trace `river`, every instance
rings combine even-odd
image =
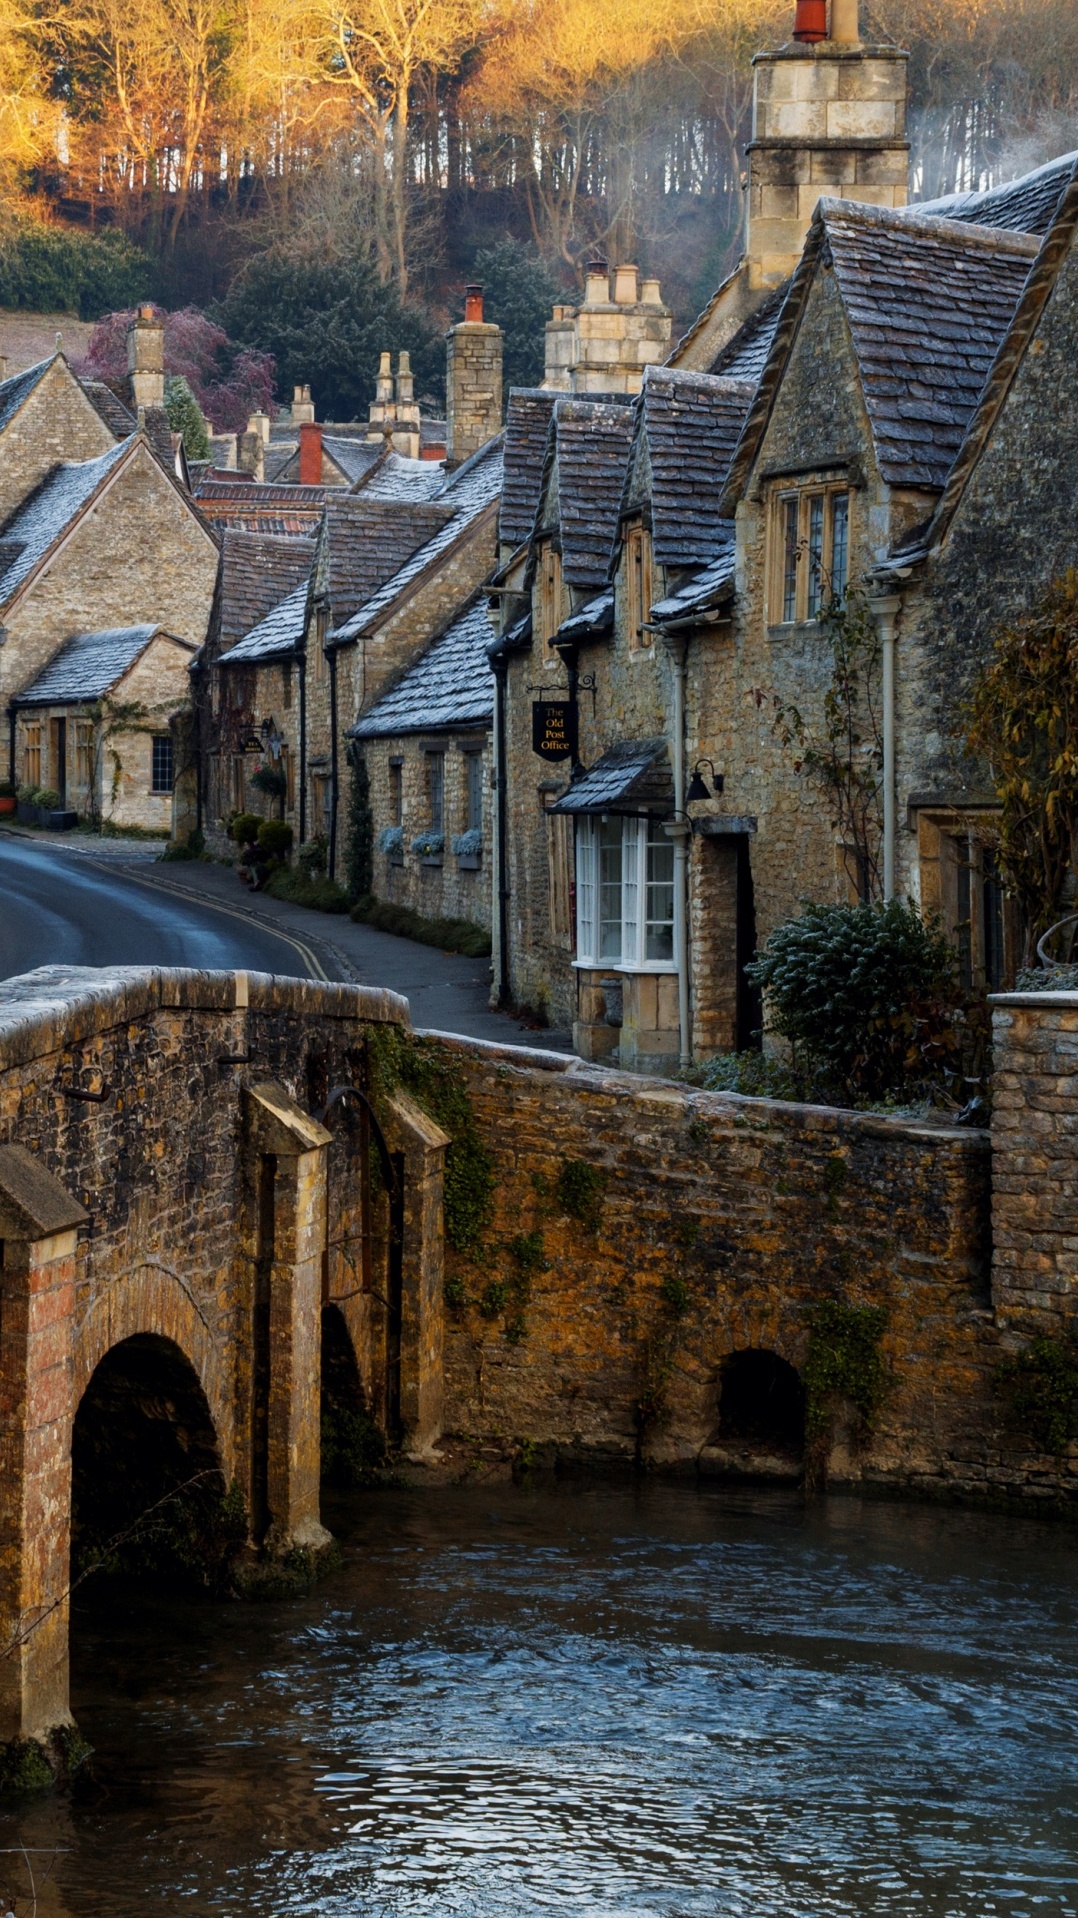
[[[639,1485],[470,1486],[422,1493],[385,1487],[333,1507],[345,1564],[308,1598],[266,1605],[81,1601],[73,1629],[73,1705],[97,1756],[73,1792],[2,1815],[0,1875],[30,1914],[23,1846],[39,1880],[38,1918],[148,1918],[156,1912],[218,1918],[824,1918],[836,1913],[900,1918],[1060,1918],[1078,1912],[1078,1538],[1045,1524],[931,1508],[703,1489],[651,1479]]]

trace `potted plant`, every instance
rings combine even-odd
[[[478,826],[454,835],[452,842],[453,851],[457,858],[458,870],[467,871],[476,871],[480,868],[482,852],[482,830]]]
[[[10,781],[0,781],[0,815],[16,813],[18,800],[18,790],[16,784]]]

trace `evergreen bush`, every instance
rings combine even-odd
[[[856,1101],[897,1094],[914,1095],[939,1083],[958,1054],[956,957],[937,920],[925,922],[912,903],[893,900],[884,905],[812,905],[774,931],[759,958],[745,969],[747,978],[764,990],[772,1029],[791,1043],[795,1069],[809,1070],[832,1095]]]
[[[151,290],[153,268],[149,257],[116,230],[88,233],[20,218],[7,218],[0,229],[0,306],[47,313],[76,313],[81,320],[92,321],[113,309],[132,307]]]
[[[364,755],[358,749],[353,752],[350,769],[345,865],[346,890],[351,903],[370,893],[373,882],[373,816],[370,803],[369,776]]]
[[[186,379],[174,374],[167,379],[165,389],[165,411],[171,430],[181,435],[188,459],[201,461],[210,458],[209,434],[205,419]]]
[[[273,858],[286,859],[291,850],[293,841],[293,828],[288,822],[277,820],[264,820],[259,825],[257,833],[257,844],[264,853]]]

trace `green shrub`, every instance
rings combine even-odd
[[[598,1227],[603,1195],[607,1182],[607,1173],[602,1169],[578,1160],[563,1158],[560,1165],[556,1189],[557,1198],[562,1212],[594,1230]]]
[[[0,780],[0,798],[13,798],[17,796],[19,790],[16,783],[8,780]]]
[[[1060,1340],[1040,1334],[1023,1351],[999,1364],[995,1377],[997,1387],[1008,1397],[1013,1421],[1027,1429],[1043,1450],[1059,1457],[1071,1439],[1078,1435],[1078,1338]]]
[[[760,1052],[745,1052],[716,1055],[706,1062],[700,1074],[700,1082],[705,1089],[715,1091],[728,1091],[754,1097],[794,1100],[811,1097],[811,1090],[806,1086],[805,1077],[786,1064]]]
[[[260,849],[271,858],[286,858],[291,850],[294,836],[292,827],[288,822],[276,820],[265,820],[260,823],[257,833],[257,842]]]
[[[178,374],[166,379],[165,392],[165,410],[171,431],[181,435],[188,459],[201,461],[210,458],[210,442],[206,421],[186,379]]]
[[[61,793],[54,789],[42,787],[35,789],[33,796],[33,803],[46,810],[58,810],[63,804]]]
[[[300,871],[282,867],[271,874],[263,889],[272,896],[314,910],[342,915],[348,911],[348,899],[343,889],[334,881],[327,877],[313,878]]]
[[[937,920],[926,923],[911,902],[892,901],[884,905],[812,905],[774,931],[759,959],[746,968],[746,977],[765,991],[772,1028],[791,1043],[795,1067],[808,1070],[833,1087],[836,1095],[859,1099],[929,1089],[953,1069],[959,1049],[955,955]]]
[[[191,861],[203,859],[205,852],[205,837],[201,829],[193,829],[185,841],[175,841],[169,844],[159,856],[161,862]]]
[[[8,218],[0,231],[0,306],[49,313],[75,313],[83,320],[95,320],[107,313],[132,307],[152,290],[153,267],[149,257],[116,230],[88,233],[20,218]]]
[[[368,894],[351,908],[351,917],[356,922],[450,952],[458,952],[470,957],[486,957],[491,953],[491,938],[486,930],[467,920],[443,919],[428,919],[409,908],[381,901]]]
[[[369,895],[373,879],[373,816],[370,801],[369,776],[365,758],[357,748],[353,751],[350,773],[345,859],[345,873],[347,889],[351,900],[355,902]]]
[[[271,798],[282,799],[287,793],[287,776],[282,768],[271,765],[263,765],[258,768],[252,777],[251,784],[258,791]]]
[[[854,1307],[826,1300],[814,1309],[806,1359],[802,1373],[806,1396],[806,1418],[809,1432],[818,1436],[827,1426],[833,1404],[842,1398],[851,1402],[857,1409],[865,1425],[870,1427],[886,1390],[886,1369],[879,1343],[888,1318],[883,1307]]]
[[[325,876],[328,869],[328,841],[324,835],[317,835],[299,846],[296,857],[296,863],[299,870],[307,879],[311,880]]]
[[[237,813],[229,824],[229,835],[235,843],[244,846],[257,843],[260,828],[264,822],[259,815],[248,813]]]

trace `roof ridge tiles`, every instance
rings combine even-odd
[[[1035,258],[1041,243],[1039,235],[931,214],[921,214],[916,207],[889,208],[825,196],[818,202],[814,218],[828,226],[837,223],[876,227],[893,232],[897,237],[906,236],[933,238],[951,241],[964,249],[981,248],[986,251]]]

